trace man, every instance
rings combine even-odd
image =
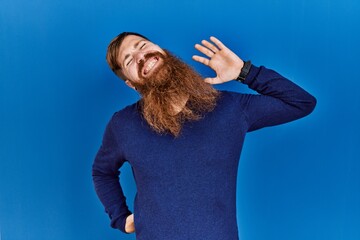
[[[190,67],[168,51],[161,48],[140,34],[126,32],[117,36],[109,45],[107,55],[107,62],[116,75],[123,79],[127,85],[140,93],[141,99],[114,114],[106,127],[102,143],[94,161],[92,174],[96,191],[111,220],[111,226],[125,233],[135,232],[137,240],[175,240],[179,239],[233,240],[238,239],[238,232],[236,216],[236,186],[237,172],[240,155],[246,133],[265,127],[285,123],[305,116],[312,112],[316,104],[316,99],[302,88],[274,71],[263,66],[257,67],[249,61],[245,62],[213,36],[194,47],[207,57],[193,56],[194,60],[204,64],[215,71],[217,77],[204,79]],[[119,180],[119,169],[127,160],[132,168],[137,188],[137,192],[134,203],[134,214],[129,210]],[[236,79],[260,94],[247,94],[217,90],[211,85],[227,82]]]

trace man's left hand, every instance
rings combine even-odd
[[[238,77],[244,64],[243,60],[242,60],[233,52],[229,49],[220,41],[216,38],[212,36],[210,39],[213,43],[203,40],[201,42],[202,45],[196,43],[194,47],[209,58],[207,58],[195,55],[193,56],[193,60],[197,61],[211,68],[215,71],[217,76],[213,78],[205,78],[205,82],[212,84],[218,84],[230,81]]]

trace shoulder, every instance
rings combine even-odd
[[[113,114],[109,122],[113,125],[117,125],[120,123],[122,123],[130,121],[136,117],[138,116],[139,110],[139,106],[140,100],[123,108],[113,113]]]
[[[246,94],[232,91],[226,90],[219,90],[220,94],[220,100],[225,101],[238,101],[242,99]]]
[[[243,93],[226,90],[221,90],[220,93],[221,91],[220,97],[218,102],[221,107],[224,108],[228,109],[231,111],[237,111],[239,110],[243,112],[246,107],[249,103],[254,95],[254,94],[247,93]]]

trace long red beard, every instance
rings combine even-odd
[[[150,126],[158,133],[171,133],[176,137],[180,134],[182,125],[186,121],[192,121],[201,119],[206,112],[210,112],[215,108],[217,99],[220,93],[208,83],[204,82],[203,78],[188,65],[172,54],[165,49],[166,56],[160,53],[152,53],[145,56],[145,61],[139,64],[139,76],[142,76],[141,71],[143,67],[143,63],[148,59],[155,56],[163,59],[163,64],[153,71],[149,77],[142,77],[140,83],[132,82],[142,97],[140,102],[142,114]],[[187,99],[188,99],[185,105],[180,112],[174,113],[174,105],[178,106]]]

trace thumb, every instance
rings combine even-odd
[[[221,80],[217,77],[213,78],[205,78],[204,81],[210,84],[216,84],[221,83]]]

